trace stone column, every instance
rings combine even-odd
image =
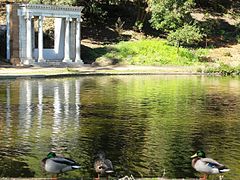
[[[38,62],[45,62],[44,58],[43,57],[43,16],[39,16],[38,21]]]
[[[7,33],[6,38],[6,51],[7,49],[6,54],[6,58],[9,63],[10,61],[10,4],[6,4],[6,21],[7,31],[6,35]]]
[[[63,62],[72,62],[72,60],[70,58],[70,23],[71,17],[70,19],[69,17],[65,19],[65,36],[64,51],[64,57]]]
[[[34,63],[33,56],[33,50],[32,46],[33,48],[32,44],[33,46],[32,35],[32,15],[28,13],[26,17],[26,28],[27,26],[26,33],[26,40],[27,38],[26,45],[26,59],[25,64],[32,64]]]
[[[83,61],[81,60],[80,53],[81,46],[80,42],[81,38],[80,36],[81,32],[79,31],[81,31],[80,26],[81,19],[80,17],[76,19],[76,51],[75,62],[82,64],[83,64]]]

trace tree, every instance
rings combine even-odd
[[[151,0],[149,4],[152,15],[150,20],[152,27],[158,30],[160,30],[164,32],[168,32],[173,31],[181,27],[186,23],[191,22],[192,20],[190,13],[195,4],[193,0]]]
[[[150,1],[151,0],[136,0],[134,1],[137,8],[137,15],[135,23],[135,27],[136,29],[141,31],[145,22],[147,14],[149,13],[149,9],[148,5]]]

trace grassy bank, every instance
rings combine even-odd
[[[166,40],[155,38],[148,38],[135,41],[123,41],[116,44],[109,45],[99,48],[95,48],[92,53],[96,60],[95,61],[96,64],[101,66],[112,65],[121,65],[160,66],[186,66],[199,67],[198,72],[213,73],[218,73],[224,75],[240,75],[240,67],[239,63],[231,64],[231,61],[221,61],[221,59],[213,59],[209,58],[209,54],[212,53],[212,49],[195,48],[178,48],[174,46],[168,45]]]
[[[193,65],[197,65],[201,64],[201,57],[205,55],[209,51],[205,49],[195,49],[179,48],[172,46],[168,45],[165,40],[159,39],[153,38],[155,39],[144,39],[136,41],[121,42],[115,45],[105,46],[105,48],[102,48],[102,55],[98,58],[96,60],[97,63],[105,65],[106,64],[116,64],[139,65],[155,65],[159,66],[166,65],[174,65],[178,66]],[[100,51],[96,51],[97,54]]]

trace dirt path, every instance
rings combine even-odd
[[[57,68],[51,67],[47,68],[35,67],[21,67],[23,68],[11,67],[5,68],[0,66],[0,79],[17,78],[41,78],[56,77],[75,76],[98,75],[158,75],[156,74],[163,75],[200,75],[203,73],[197,72],[197,67],[189,67],[167,66],[163,67],[153,66],[115,66],[97,67],[93,67],[89,65],[84,65],[79,67],[73,68]]]

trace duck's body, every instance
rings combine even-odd
[[[192,159],[192,167],[197,171],[204,174],[204,175],[203,179],[205,180],[206,179],[208,175],[214,174],[225,173],[223,172],[228,172],[230,169],[227,168],[222,164],[218,162],[217,161],[210,158],[206,158],[205,155],[206,154],[202,151],[199,151],[191,157]]]
[[[102,151],[101,153],[98,153],[97,158],[95,160],[94,164],[94,168],[96,172],[98,175],[99,176],[95,179],[100,179],[100,175],[104,175],[105,175],[105,173],[108,180],[108,176],[109,174],[114,172],[113,170],[113,166],[111,161],[109,159],[105,159],[105,155]]]
[[[50,152],[47,157],[42,160],[42,165],[45,171],[49,173],[56,174],[62,173],[73,170],[81,168],[80,167],[78,163],[77,164],[74,160],[67,158],[58,156],[57,157],[55,153],[51,152]]]

